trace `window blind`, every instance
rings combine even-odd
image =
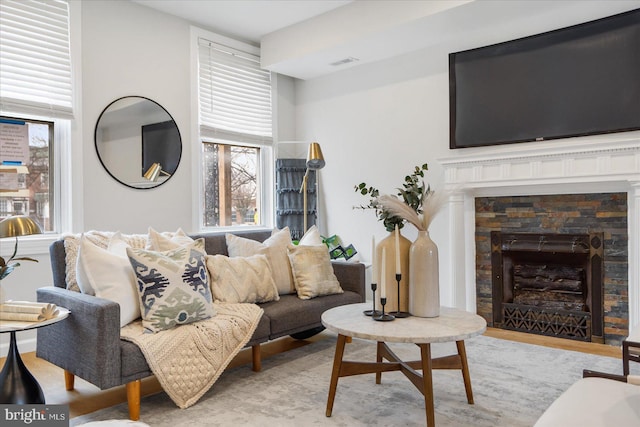
[[[72,88],[69,31],[69,9],[67,1],[49,0],[30,0],[26,1],[0,0],[0,110],[23,114],[34,114],[52,117],[72,118]]]
[[[199,99],[201,136],[237,142],[250,142],[260,144],[270,144],[272,140],[271,79],[270,71],[260,69],[260,60],[258,56],[200,38],[199,43]]]

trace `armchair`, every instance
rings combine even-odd
[[[640,363],[640,326],[637,326],[623,342],[622,345],[623,368],[623,372],[624,376],[629,375],[630,370],[629,367],[629,362],[632,361]]]
[[[616,375],[587,370],[583,370],[583,378],[575,383],[553,402],[536,423],[534,427],[596,427],[640,425],[640,375]]]

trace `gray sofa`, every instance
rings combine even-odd
[[[140,349],[134,344],[120,339],[119,312],[120,308],[117,303],[66,289],[64,240],[58,240],[51,245],[50,252],[54,286],[37,289],[37,301],[53,303],[70,310],[71,314],[66,320],[39,331],[37,338],[37,356],[46,360],[64,369],[67,391],[74,388],[74,376],[78,376],[102,389],[126,384],[130,418],[134,420],[139,419],[140,397],[140,379],[153,375]],[[318,297],[308,300],[301,300],[295,295],[281,295],[280,300],[261,304],[264,313],[255,332],[247,345],[252,347],[253,371],[261,370],[260,343],[290,335],[298,339],[304,339],[322,330],[321,315],[327,309],[341,305],[363,302],[365,298],[365,276],[364,265],[360,263],[333,262],[334,271],[345,293]],[[224,232],[191,235],[195,238],[204,238],[207,253],[228,255]],[[244,231],[233,234],[262,242],[271,235],[271,231]]]

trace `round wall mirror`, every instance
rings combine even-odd
[[[98,119],[95,130],[95,144],[98,157],[104,168],[114,179],[131,188],[142,189],[154,188],[166,182],[175,172],[180,162],[182,147],[180,132],[173,118],[161,105],[150,99],[138,96],[127,96],[114,101],[105,108]]]

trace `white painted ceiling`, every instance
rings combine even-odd
[[[177,16],[224,35],[259,45],[260,40],[264,35],[319,15],[331,10],[343,6],[353,0],[130,0],[143,5],[173,15]]]
[[[187,20],[214,32],[261,46],[262,66],[274,72],[302,79],[310,79],[364,64],[400,56],[409,52],[427,49],[438,55],[487,45],[581,23],[640,7],[640,0],[546,0],[319,0],[130,0],[137,3]],[[351,57],[359,60],[338,66],[332,64]]]

